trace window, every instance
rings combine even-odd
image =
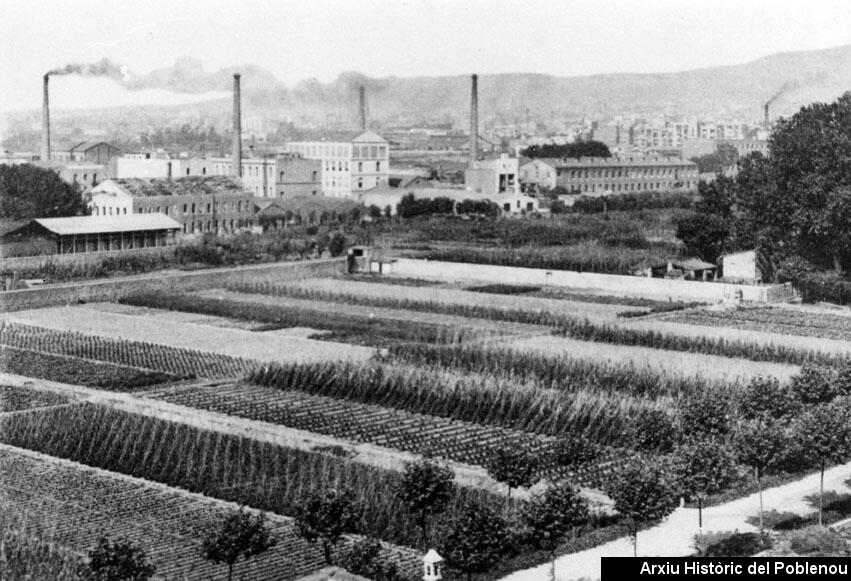
[[[83,180],[84,182],[88,180],[88,174],[83,174]]]
[[[185,173],[187,176],[190,175],[190,170],[187,166]]]
[[[362,172],[363,170],[363,164],[362,162],[358,162],[358,172]]]
[[[196,205],[197,204],[193,203],[191,205],[191,213],[194,214],[196,213]]]
[[[362,189],[363,187],[363,179],[361,178],[358,179],[358,183],[357,185],[358,189]]]
[[[203,167],[202,170],[202,175],[206,175],[207,171],[206,173],[206,167]]]
[[[312,181],[317,181],[318,179],[318,173],[317,171],[313,171],[312,174]]]
[[[284,179],[284,171],[281,171],[280,174],[279,181],[283,181]]]
[[[379,161],[377,162],[376,163],[376,172],[380,172],[381,171],[380,166],[381,166],[381,162]]]
[[[186,214],[187,212],[187,204],[183,204],[183,214]]]

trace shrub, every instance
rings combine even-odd
[[[789,534],[790,548],[796,553],[803,555],[832,556],[845,556],[849,554],[848,542],[837,532],[823,527],[811,526]]]
[[[768,549],[772,546],[771,538],[767,535],[756,533],[735,533],[706,546],[700,556],[705,557],[738,557],[751,556]]]

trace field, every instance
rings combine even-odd
[[[17,522],[19,534],[46,536],[50,541],[82,554],[94,547],[101,536],[125,537],[140,546],[157,569],[156,574],[166,579],[222,579],[226,567],[205,561],[200,554],[200,539],[224,515],[237,507],[154,485],[138,479],[132,479],[62,461],[54,460],[6,446],[0,446],[0,505],[8,509],[5,519],[18,512]],[[274,516],[270,521],[278,545],[267,554],[237,566],[236,573],[252,580],[292,580],[318,569],[323,563],[321,549],[297,538],[292,523]]]
[[[67,398],[51,392],[45,391],[39,391],[12,386],[8,386],[0,385],[0,413],[13,412],[37,408],[48,407],[64,404],[68,402]]]

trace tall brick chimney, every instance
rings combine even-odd
[[[770,121],[769,115],[770,103],[771,102],[767,102],[764,106],[764,119],[765,125],[769,125]]]
[[[365,131],[367,128],[366,103],[365,87],[362,84],[359,88],[359,126],[361,130]]]
[[[472,167],[478,159],[478,108],[477,74],[472,74],[471,100],[470,123],[470,166]]]
[[[232,168],[231,175],[234,177],[241,177],[242,171],[241,165],[242,155],[241,132],[241,108],[240,85],[240,74],[234,74],[233,95],[233,125],[232,148]]]
[[[43,109],[42,132],[41,155],[41,161],[49,161],[51,148],[50,139],[49,101],[49,74],[45,74],[43,78]]]

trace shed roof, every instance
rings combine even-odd
[[[114,149],[119,150],[119,148],[112,144],[104,141],[84,141],[70,148],[70,152],[80,151],[84,152],[94,148],[102,144]]]
[[[62,235],[72,235],[138,231],[181,229],[181,224],[166,215],[159,213],[151,213],[149,214],[133,214],[115,217],[107,216],[86,216],[34,219],[34,223],[55,234]]]
[[[241,193],[250,194],[244,188],[240,180],[229,176],[188,176],[177,178],[154,178],[150,179],[136,178],[113,179],[109,181],[131,196],[137,197],[195,195],[228,193]]]

